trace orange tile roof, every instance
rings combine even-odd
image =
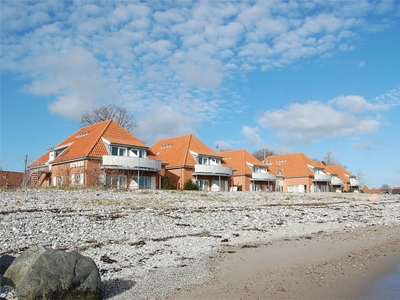
[[[49,155],[47,151],[46,153],[41,156],[26,167],[31,168],[33,168],[42,166],[47,163],[49,159]]]
[[[381,189],[377,188],[370,188],[372,189],[368,188],[365,184],[364,187],[362,189],[363,192],[366,193],[381,193],[382,191]]]
[[[113,120],[107,120],[105,121],[83,127],[63,141],[58,144],[54,147],[55,150],[59,149],[66,148],[63,152],[58,155],[53,162],[59,162],[88,156],[95,157],[100,157],[108,154],[108,152],[104,145],[102,137],[113,144],[124,145],[149,149],[146,145],[130,133],[130,132]],[[31,167],[46,163],[49,158],[48,152],[28,166]]]
[[[200,140],[192,134],[163,139],[156,142],[150,149],[156,155],[161,157],[164,161],[168,163],[168,167],[193,166],[197,163],[194,158],[190,153],[190,151],[194,152],[201,155],[216,157],[222,158],[222,156],[216,153],[207,146]]]
[[[270,165],[268,167],[268,172],[275,175],[279,177],[279,176],[283,176],[283,170],[282,166]]]
[[[317,164],[309,158],[303,153],[293,153],[295,154],[276,155],[267,157],[264,162],[268,165],[281,167],[283,175],[287,177],[312,176],[314,175],[313,171],[307,165],[315,167],[322,168],[319,164]]]
[[[243,149],[238,150],[224,151],[219,153],[227,163],[232,166],[235,171],[235,173],[240,174],[247,174],[252,173],[252,170],[247,163],[249,163],[255,166],[258,166],[267,168],[267,166],[265,165],[251,154],[247,151]]]
[[[338,175],[339,179],[343,180],[346,183],[350,183],[349,177],[350,177],[354,176],[346,170],[340,165],[330,165],[325,167],[325,171],[328,173]]]

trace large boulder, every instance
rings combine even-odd
[[[20,300],[53,299],[102,299],[102,292],[100,274],[93,260],[76,252],[67,252],[59,250],[47,250],[42,247],[37,247],[26,251],[16,258],[4,274],[2,281],[2,285],[8,285],[14,287],[16,295]]]
[[[0,257],[0,274],[4,274],[9,267],[15,259],[15,257],[10,255],[4,255]]]

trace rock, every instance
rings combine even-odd
[[[4,255],[0,257],[0,274],[4,274],[8,268],[12,263],[15,259],[15,257],[10,255]]]
[[[67,252],[59,250],[47,250],[42,247],[37,247],[26,251],[19,256],[14,261],[4,274],[2,285],[9,285],[15,288],[15,292],[18,299],[25,299],[29,300],[44,299],[102,299],[102,290],[100,276],[99,272],[93,260],[76,252]]]
[[[368,196],[368,201],[373,202],[380,202],[380,196],[377,194],[372,194]]]
[[[38,257],[47,250],[43,247],[39,246],[33,248],[30,250],[24,252],[18,257],[12,263],[4,274],[2,281],[2,285],[7,285],[11,286],[15,288],[19,283],[31,265]]]

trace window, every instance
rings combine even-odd
[[[211,158],[210,161],[211,163],[209,164],[216,165],[220,165],[220,159],[215,158]]]
[[[133,155],[131,156],[143,158],[147,158],[147,150],[143,149],[130,149],[130,150]]]
[[[316,185],[315,186],[314,191],[317,192],[329,192],[329,186],[327,185],[323,185],[325,184],[319,185],[320,184]]]
[[[127,156],[127,148],[122,147],[112,146],[111,149],[111,154],[115,156]]]
[[[219,189],[219,191],[225,191],[225,181],[223,180],[213,180],[212,183],[212,189],[215,189],[217,186]]]
[[[53,178],[53,185],[56,186],[62,186],[64,182],[63,177],[64,176],[57,176]]]
[[[200,190],[207,191],[209,190],[209,181],[207,180],[197,180],[197,185],[198,185]]]
[[[199,164],[204,165],[208,165],[209,163],[208,158],[204,157],[199,157],[198,161],[199,159]]]
[[[132,176],[131,179],[130,188],[133,189],[150,189],[150,177],[146,176],[140,176],[138,181],[138,176]]]
[[[107,174],[106,177],[106,185],[107,187],[116,188],[126,188],[126,176],[120,175],[113,175]]]
[[[71,175],[71,184],[74,185],[83,185],[84,181],[84,179],[83,174],[75,174]]]

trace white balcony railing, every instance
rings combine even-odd
[[[360,187],[359,186],[361,185],[359,181],[358,180],[354,178],[350,178],[350,186]]]
[[[314,174],[314,181],[326,181],[330,182],[331,180],[331,175],[325,174]]]
[[[336,178],[332,178],[331,181],[331,185],[340,186],[344,185],[344,181],[340,179]]]
[[[233,171],[232,168],[219,165],[202,165],[196,164],[195,167],[193,175],[203,175],[222,176],[231,176]]]
[[[157,172],[161,170],[161,161],[146,158],[132,157],[118,156],[104,155],[102,158],[102,167],[108,169],[123,169],[142,170],[146,170],[153,171]]]
[[[252,173],[252,180],[265,181],[275,181],[276,179],[276,175],[267,173]]]

